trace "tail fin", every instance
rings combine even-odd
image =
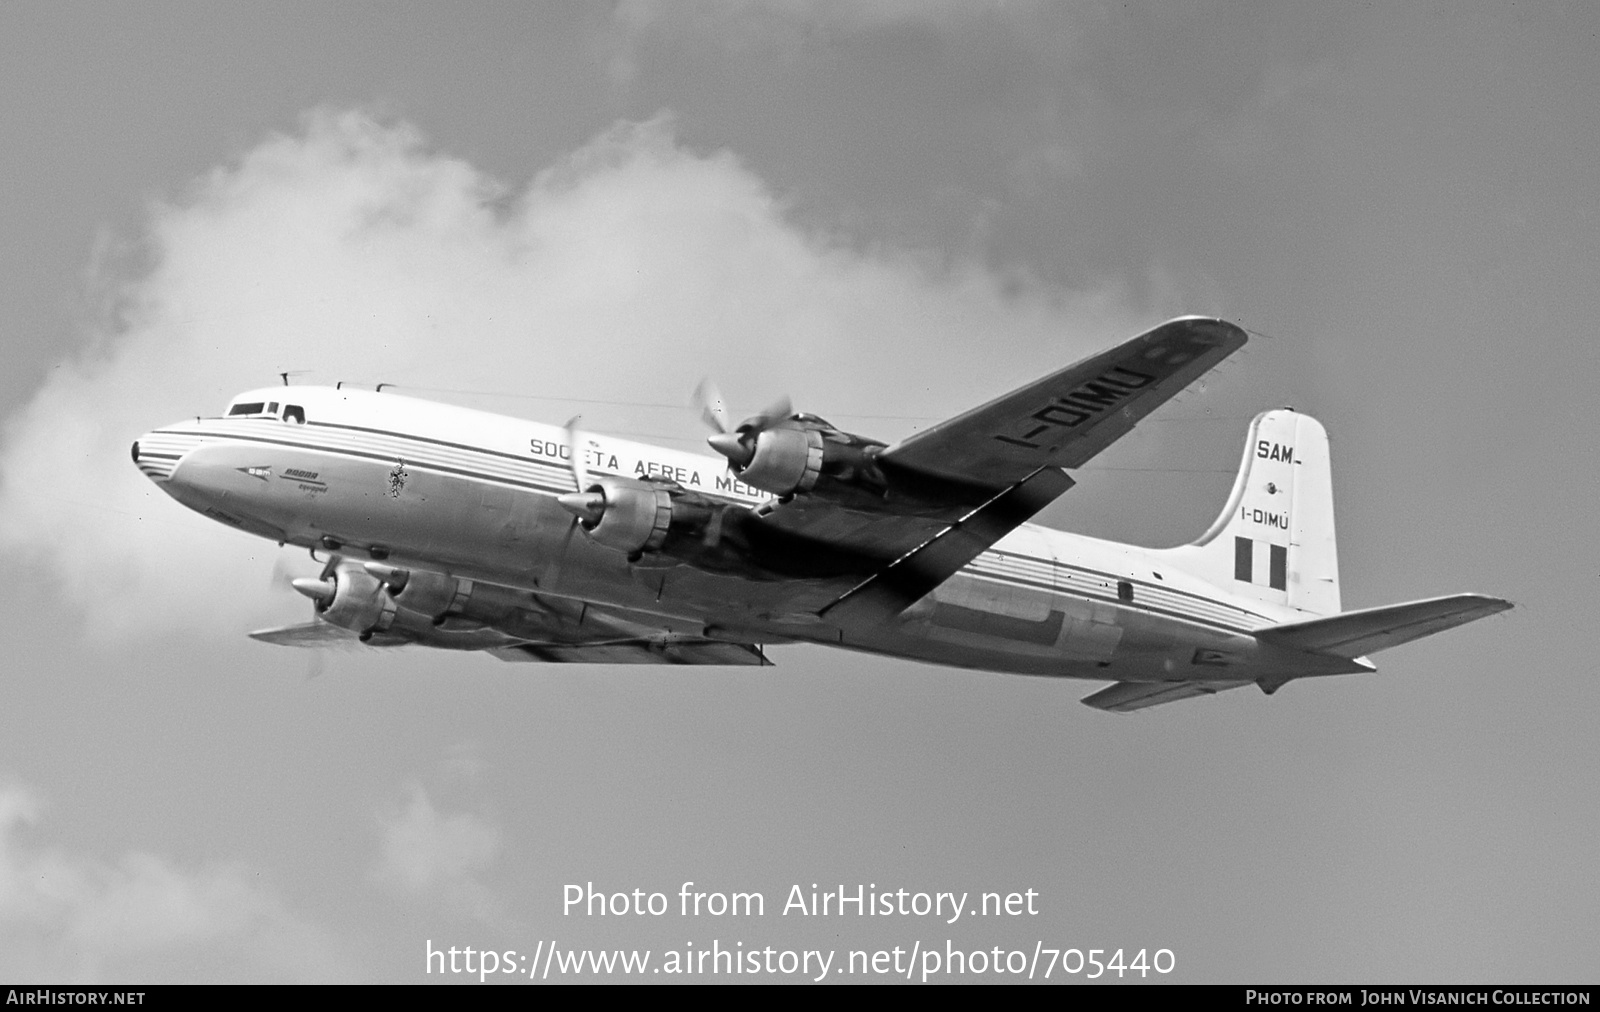
[[[1284,408],[1259,414],[1250,426],[1241,467],[1226,506],[1212,527],[1196,543],[1169,550],[1175,564],[1239,595],[1317,615],[1332,615],[1341,612],[1329,448],[1326,431],[1316,419]]]

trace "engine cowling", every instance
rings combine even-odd
[[[746,422],[736,430],[711,436],[707,442],[729,461],[730,470],[745,483],[780,496],[808,493],[819,486],[843,486],[879,495],[887,485],[875,459],[885,444],[838,430],[821,418],[803,413],[792,415],[776,423],[761,417]]]
[[[594,521],[579,518],[584,530],[598,543],[630,555],[658,549],[664,541],[672,523],[673,505],[671,493],[664,485],[622,478],[603,478],[590,488],[603,496],[603,505]]]
[[[746,465],[734,468],[735,473],[747,484],[780,495],[809,491],[815,484],[822,471],[824,455],[824,441],[820,432],[812,428],[779,427],[766,430],[755,435],[754,451]]]
[[[398,609],[394,598],[386,592],[383,582],[353,562],[336,565],[323,579],[297,579],[293,581],[294,588],[312,600],[319,616],[331,624],[366,635],[385,631],[392,625]]]
[[[635,559],[645,553],[660,550],[673,531],[699,531],[711,520],[717,508],[716,504],[674,482],[607,477],[591,484],[582,492],[570,493],[557,497],[562,506],[577,516],[581,528],[597,542]]]
[[[529,603],[527,594],[517,590],[428,570],[407,570],[378,563],[366,563],[363,568],[382,582],[401,611],[401,617],[417,615],[437,625],[444,620],[453,618],[483,624],[498,622],[527,608]]]
[[[529,616],[536,614],[531,596],[522,591],[425,570],[407,570],[374,562],[364,564],[340,559],[322,578],[293,580],[293,588],[311,599],[321,620],[358,633],[361,641],[372,646],[393,646],[416,643],[447,649],[476,650],[509,646],[548,633],[548,626]]]

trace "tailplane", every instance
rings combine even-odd
[[[1509,601],[1476,594],[1460,594],[1444,597],[1361,610],[1330,617],[1274,626],[1257,632],[1258,638],[1271,644],[1309,652],[1352,658],[1379,651],[1437,633],[1514,607]]]
[[[1238,595],[1316,615],[1334,615],[1341,611],[1329,447],[1326,431],[1316,419],[1284,408],[1258,414],[1250,426],[1240,470],[1227,504],[1214,524],[1196,543],[1168,550],[1176,565]]]

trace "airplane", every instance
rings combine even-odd
[[[181,504],[239,531],[309,549],[323,570],[292,585],[314,603],[312,622],[251,633],[264,643],[311,646],[343,640],[487,652],[507,662],[766,665],[773,646],[817,644],[969,669],[1110,682],[1081,701],[1103,711],[1126,712],[1254,684],[1270,696],[1290,680],[1377,670],[1366,655],[1509,609],[1510,601],[1470,593],[1347,612],[1341,610],[1328,436],[1316,419],[1288,408],[1264,411],[1250,424],[1237,480],[1216,522],[1193,543],[1163,550],[1119,544],[1029,524],[1029,519],[1075,484],[1070,474],[1247,342],[1246,332],[1221,318],[1179,318],[891,445],[839,429],[782,401],[735,426],[714,386],[696,392],[716,455],[690,453],[529,421],[373,390],[283,384],[239,394],[221,416],[177,422],[141,435],[131,448],[135,466]]]

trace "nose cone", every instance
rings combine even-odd
[[[170,480],[173,471],[187,446],[182,446],[169,435],[158,432],[150,432],[142,435],[132,443],[130,452],[133,463],[140,471],[157,484],[163,484]]]
[[[743,467],[748,465],[753,457],[753,449],[745,445],[739,433],[717,433],[707,438],[709,445],[736,467]]]

